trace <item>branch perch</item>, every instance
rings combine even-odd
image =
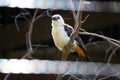
[[[99,37],[109,42],[115,46],[120,48],[120,41],[110,38],[106,37],[105,36],[94,33],[88,32],[84,31],[86,32],[79,32],[80,35],[89,35]]]
[[[65,47],[63,52],[62,59],[63,61],[66,60],[66,59],[68,55],[68,52],[69,54],[73,44],[73,42],[75,38],[79,33],[79,30],[82,25],[82,0],[80,0],[79,4],[80,2],[79,7],[79,8],[77,12],[77,16],[73,10],[74,8],[73,4],[72,7],[73,16],[75,21],[75,23],[74,30],[71,35],[70,37],[70,41],[68,43]],[[72,0],[70,0],[71,2],[72,3],[73,3]]]

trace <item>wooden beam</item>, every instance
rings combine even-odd
[[[58,74],[71,75],[75,74],[80,75],[78,74],[89,75],[101,75],[106,76],[118,74],[120,74],[120,64],[103,63],[87,62],[80,62],[64,61],[58,61],[42,60],[35,60],[19,59],[21,60],[17,59],[0,59],[0,72],[3,73],[8,73],[21,74],[19,73],[28,74],[32,74],[30,73],[35,74]],[[119,75],[115,75],[117,76]]]
[[[24,0],[17,0],[17,3],[16,0],[0,0],[0,6],[14,7],[25,8],[34,8],[45,9],[60,10],[71,10],[70,6],[71,6],[68,0],[28,0],[30,1]],[[84,1],[83,3],[84,9],[83,9],[84,11],[99,12],[112,12],[119,13],[120,11],[120,2],[114,1]],[[79,0],[74,0],[75,9],[78,10],[79,2]],[[45,5],[47,6],[44,6]]]

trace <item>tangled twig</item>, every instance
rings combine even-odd
[[[36,9],[34,13],[32,18],[30,18],[30,20],[25,16],[29,14],[27,14],[22,12],[23,13],[18,14],[15,18],[15,22],[17,30],[19,31],[19,28],[17,23],[17,19],[20,17],[24,18],[26,21],[29,21],[29,25],[28,32],[26,32],[26,40],[27,50],[25,54],[25,55],[22,56],[21,59],[30,58],[32,58],[31,55],[33,52],[34,51],[31,38],[32,33],[33,29],[34,23],[37,19],[45,16],[47,14],[44,14],[48,11],[46,11],[42,13],[36,17],[38,9]],[[10,73],[8,74],[4,77],[4,80],[7,80],[11,74]],[[38,45],[42,47],[44,46],[42,45]],[[36,46],[35,50],[36,50],[38,46]]]
[[[107,41],[115,46],[120,48],[120,41],[110,38],[106,37],[105,36],[94,33],[88,32],[84,31],[86,32],[79,32],[80,35],[87,35],[99,37]]]

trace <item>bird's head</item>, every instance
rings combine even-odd
[[[52,16],[52,26],[59,26],[64,25],[64,21],[61,15],[57,14],[56,14]]]

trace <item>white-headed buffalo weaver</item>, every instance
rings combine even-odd
[[[52,27],[52,36],[56,47],[61,51],[63,51],[64,48],[68,43],[70,39],[70,36],[73,30],[73,28],[69,25],[65,23],[61,15],[57,14],[56,14],[52,16],[52,25],[51,23]],[[81,56],[88,61],[90,61],[90,58],[87,56],[85,46],[84,48],[83,43],[80,37],[78,36],[77,36],[74,41],[73,43],[72,50],[71,48],[70,52],[73,53],[77,54]]]

